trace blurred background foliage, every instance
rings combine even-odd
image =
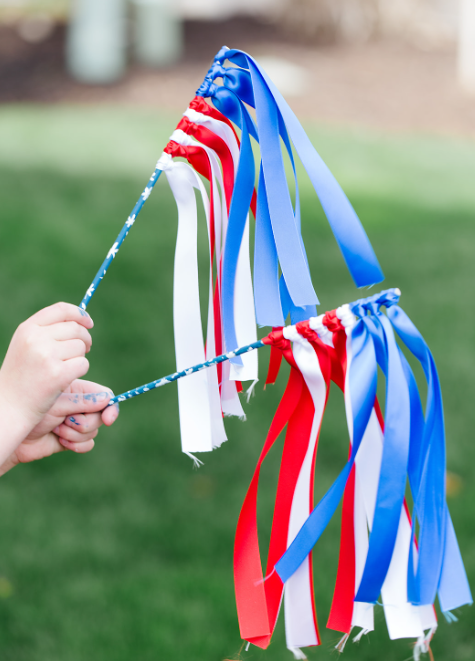
[[[447,0],[405,0],[397,3],[363,0],[268,2],[187,0],[174,4],[183,42],[177,61],[155,69],[138,63],[133,51],[133,12],[128,11],[124,68],[116,82],[79,85],[67,72],[68,2],[0,0],[0,305],[0,347],[3,353],[16,326],[38,309],[57,300],[80,301],[217,49],[224,43],[249,50],[262,61],[301,117],[315,146],[343,186],[364,223],[387,277],[384,287],[400,286],[403,306],[428,341],[439,367],[446,410],[449,502],[469,577],[475,579],[474,395],[475,343],[474,294],[475,214],[475,103],[456,82],[457,3]],[[100,433],[95,452],[82,457],[66,452],[40,463],[19,467],[0,480],[0,655],[6,661],[117,661],[190,658],[197,661],[255,659],[289,660],[281,621],[270,650],[244,649],[239,636],[232,582],[232,541],[240,507],[287,377],[284,368],[277,384],[263,392],[260,384],[246,409],[247,422],[226,419],[229,442],[205,457],[198,472],[180,451],[176,389],[173,385],[123,404],[118,423]],[[120,392],[173,371],[172,276],[177,210],[165,180],[160,181],[90,307],[95,324],[89,377]],[[311,186],[301,171],[303,230],[312,276],[324,311],[361,296],[352,283]],[[316,605],[324,644],[307,652],[310,659],[333,659],[340,634],[325,629],[336,573],[339,526],[339,511],[315,550]],[[322,496],[345,462],[348,442],[341,394],[333,387],[321,435],[316,478],[316,497]],[[432,646],[435,659],[472,660],[475,654],[473,609],[463,608],[455,625],[442,620]],[[376,610],[376,631],[344,649],[347,659],[402,661],[412,657],[411,640],[389,641],[382,611]],[[269,535],[281,440],[263,466],[258,522],[263,546]],[[200,256],[205,297],[206,242],[200,233]],[[265,375],[267,348],[260,351],[261,385]]]

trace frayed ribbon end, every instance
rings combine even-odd
[[[307,659],[306,655],[304,654],[300,648],[296,647],[288,647],[289,651],[293,654],[294,658],[298,661],[306,661]]]
[[[191,453],[187,452],[183,452],[193,461],[193,468],[197,469],[201,466],[205,464],[204,463]]]
[[[246,400],[248,404],[252,395],[253,397],[255,393],[255,387],[259,381],[259,379],[255,379],[249,388],[247,389],[246,394]]]
[[[345,634],[335,646],[335,650],[336,650],[340,653],[342,653],[349,638],[350,634],[348,633],[349,634]]]
[[[355,643],[360,641],[363,636],[368,634],[369,632],[370,634],[371,629],[367,629],[363,628],[353,639],[352,642]]]

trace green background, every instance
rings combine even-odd
[[[291,659],[285,647],[282,621],[270,649],[243,651],[239,636],[232,583],[232,545],[239,509],[286,379],[283,372],[277,385],[263,392],[260,385],[246,410],[248,422],[226,419],[229,440],[221,449],[201,457],[206,464],[196,472],[180,450],[176,389],[173,385],[124,404],[117,424],[101,431],[95,451],[83,457],[68,453],[16,469],[0,480],[0,655],[4,661],[117,661],[259,659]],[[449,503],[469,576],[475,578],[474,516],[475,512],[474,459],[475,290],[475,144],[470,140],[342,128],[319,124],[307,126],[312,140],[345,189],[365,225],[386,275],[385,287],[400,286],[403,306],[432,348],[440,373],[446,410],[448,467],[458,488]],[[0,109],[0,340],[3,353],[16,326],[40,308],[58,300],[79,302],[148,178],[178,118],[151,111],[108,108],[6,106]],[[120,392],[173,371],[172,276],[177,211],[166,182],[161,179],[89,309],[95,323],[89,377]],[[324,311],[365,294],[355,290],[313,191],[302,177],[303,230],[313,279]],[[315,558],[316,603],[323,640],[321,648],[308,650],[309,658],[332,659],[340,634],[325,629],[336,572],[339,524],[337,515],[317,547]],[[322,429],[316,479],[317,498],[331,484],[345,461],[348,443],[342,398],[335,388]],[[448,625],[443,618],[432,646],[436,660],[475,658],[473,609],[467,607],[459,611],[459,623]],[[402,661],[411,657],[411,640],[389,641],[381,608],[376,610],[376,631],[345,650],[346,659]],[[269,531],[280,445],[266,462],[261,481],[259,516],[263,547]],[[206,265],[205,236],[200,234],[201,264]],[[260,351],[262,380],[268,350]]]

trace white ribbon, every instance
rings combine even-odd
[[[249,248],[250,233],[249,228],[249,216],[248,214],[244,231],[236,269],[234,311],[236,336],[239,347],[251,344],[257,340],[257,333],[252,279]],[[228,147],[233,158],[234,170],[236,175],[239,159],[239,147],[234,132],[226,123],[188,108],[184,115],[193,122],[207,128],[223,140]],[[258,352],[251,352],[241,356],[243,365],[231,364],[229,376],[231,380],[245,381],[258,379]],[[211,158],[210,153],[217,159],[215,151],[191,138],[193,144],[202,146]],[[224,247],[227,223],[223,223],[223,242]],[[227,352],[238,347],[226,347]]]
[[[311,512],[311,494],[313,467],[313,459],[318,439],[325,406],[326,386],[316,352],[308,341],[300,335],[293,325],[282,330],[285,337],[293,342],[293,355],[311,395],[315,409],[314,417],[306,454],[297,482],[292,501],[288,533],[287,548],[291,544]],[[315,619],[313,589],[311,574],[310,558],[309,555],[286,583],[284,591],[284,603],[286,638],[287,647],[295,654],[295,648],[319,645],[317,624]]]
[[[175,348],[178,371],[197,363],[205,362],[205,355],[201,319],[198,276],[197,245],[197,209],[194,188],[200,191],[206,216],[209,234],[209,201],[204,187],[199,177],[187,163],[173,162],[168,154],[161,157],[159,164],[165,172],[178,207],[178,226],[174,273],[174,324]],[[220,445],[226,438],[221,411],[216,366],[205,370],[191,374],[178,382],[180,425],[183,451],[187,453],[209,451]],[[208,326],[213,327],[212,303],[208,307]],[[210,295],[212,295],[212,285],[210,285]]]
[[[239,147],[234,132],[228,124],[212,117],[199,112],[189,107],[184,114],[190,121],[198,125],[201,125],[213,132],[227,144],[231,152],[235,166],[235,174],[237,171],[237,166],[239,159]]]
[[[173,132],[170,139],[184,146],[199,146],[207,153],[211,170],[211,180],[210,185],[213,189],[216,258],[218,266],[217,270],[218,288],[221,295],[221,282],[219,265],[225,238],[227,221],[227,210],[225,200],[223,180],[218,158],[215,151],[198,142],[191,136],[178,129]],[[245,419],[245,417],[234,380],[230,380],[230,367],[229,363],[222,363],[222,370],[221,393],[219,405],[221,418],[221,412],[229,416],[235,416]],[[210,282],[208,312],[208,322],[206,352],[207,360],[216,356],[216,350],[214,328],[213,288],[212,275],[212,265],[210,265]],[[204,185],[198,175],[192,170],[201,187]],[[209,212],[207,214],[208,229],[210,232]],[[223,352],[227,351],[224,345],[224,335],[223,340]],[[217,180],[221,189],[221,196],[218,189]],[[209,209],[209,201],[206,195],[207,204]],[[218,441],[213,447],[220,445]],[[216,416],[218,411],[214,411]]]

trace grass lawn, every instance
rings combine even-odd
[[[121,661],[258,659],[289,660],[281,623],[270,649],[242,651],[233,597],[232,554],[234,532],[240,506],[286,378],[282,374],[278,384],[264,393],[261,388],[246,409],[248,421],[226,420],[230,442],[204,458],[205,465],[197,472],[180,449],[175,385],[125,403],[115,427],[101,432],[95,451],[84,457],[65,452],[45,461],[15,469],[0,480],[0,655],[3,661]],[[344,187],[366,227],[387,277],[384,287],[399,286],[403,293],[401,302],[432,348],[439,368],[446,409],[449,469],[457,476],[460,490],[449,502],[466,566],[475,586],[475,438],[475,185],[475,143],[468,141],[419,135],[392,135],[318,125],[309,128],[313,141]],[[3,353],[17,324],[43,306],[59,300],[79,302],[144,184],[178,118],[147,111],[48,107],[5,107],[0,109],[0,307],[0,346]],[[120,392],[173,371],[172,271],[176,225],[176,208],[165,181],[160,181],[89,309],[95,321],[90,377]],[[355,290],[313,193],[303,180],[303,228],[310,265],[323,311],[364,295]],[[309,651],[309,659],[333,659],[340,634],[325,629],[336,572],[339,526],[337,515],[315,551],[316,604],[324,645]],[[328,487],[346,461],[347,435],[341,395],[334,389],[322,432],[316,480],[318,496]],[[463,608],[455,625],[442,620],[432,647],[436,661],[475,659],[474,610]],[[389,641],[381,608],[376,611],[376,631],[345,650],[346,659],[404,661],[411,656],[410,640]],[[263,539],[268,535],[279,452],[275,450],[264,468],[259,506]],[[262,375],[268,354],[261,352]]]

